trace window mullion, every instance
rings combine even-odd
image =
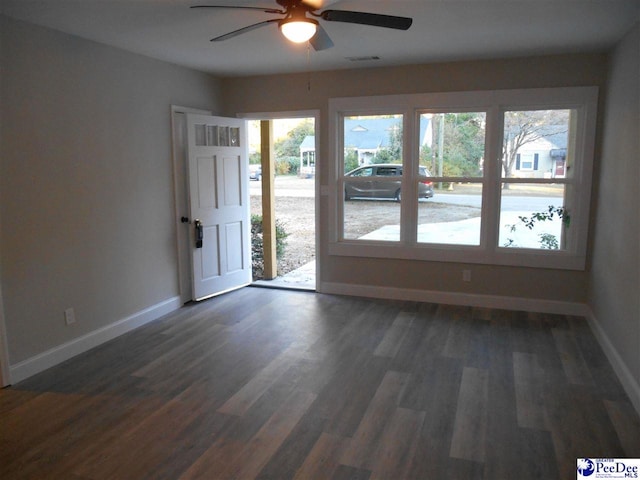
[[[409,110],[404,112],[403,127],[403,184],[402,191],[407,193],[402,195],[401,212],[401,242],[407,246],[412,246],[416,244],[418,215],[417,214],[417,189],[416,180],[418,168],[417,150],[417,142],[415,141],[417,129],[416,123],[412,112]]]
[[[503,133],[503,115],[501,109],[497,107],[491,107],[487,112],[485,155],[484,184],[482,204],[481,245],[490,253],[495,252],[498,244],[501,194],[501,168]]]

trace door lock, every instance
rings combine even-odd
[[[204,234],[202,222],[198,219],[194,219],[195,233],[195,241],[196,239],[195,246],[197,248],[202,248],[203,246],[203,240]]]

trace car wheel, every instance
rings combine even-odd
[[[401,201],[401,189],[398,189],[395,193],[395,200],[399,202]]]

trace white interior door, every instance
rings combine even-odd
[[[199,300],[247,285],[251,283],[250,217],[248,183],[248,162],[246,140],[246,122],[239,119],[187,114],[187,142],[189,205],[191,225],[190,234],[192,256],[193,300]]]

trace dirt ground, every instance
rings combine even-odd
[[[313,260],[315,256],[315,199],[311,196],[302,196],[300,189],[313,189],[313,181],[308,179],[300,180],[276,177],[276,217],[288,234],[284,255],[278,261],[278,274],[283,275]],[[350,200],[345,211],[345,223],[348,227],[347,238],[356,238],[386,225],[398,223],[400,216],[400,204],[391,200]],[[462,220],[478,216],[481,210],[477,208],[438,203],[429,200],[420,202],[419,219],[420,224]],[[258,182],[251,182],[251,214],[261,214],[262,208]]]
[[[276,201],[276,219],[281,224],[288,235],[283,256],[278,259],[278,275],[283,275],[302,266],[315,258],[315,199],[311,197],[303,197],[277,196]],[[251,195],[251,214],[258,214],[262,213],[261,196]]]

